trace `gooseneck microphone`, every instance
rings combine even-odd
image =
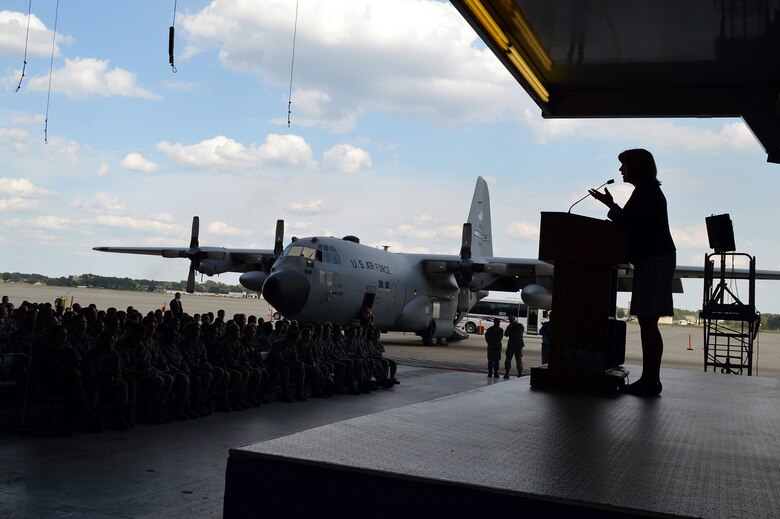
[[[591,196],[590,192],[572,204],[567,212],[570,213],[573,207],[585,199],[589,196]],[[601,188],[607,185],[615,183],[614,179],[610,179],[595,189],[596,191]]]

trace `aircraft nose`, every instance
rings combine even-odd
[[[299,313],[304,307],[307,301],[310,290],[310,283],[302,273],[292,270],[280,270],[273,273],[268,277],[263,286],[262,293],[265,300],[269,303],[283,315],[292,317]]]

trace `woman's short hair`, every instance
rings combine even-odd
[[[618,159],[621,163],[631,170],[632,175],[640,182],[654,181],[660,183],[657,179],[657,167],[653,155],[645,149],[632,149],[626,150],[619,154]]]

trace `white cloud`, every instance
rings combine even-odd
[[[119,202],[119,198],[108,193],[104,192],[98,192],[89,198],[83,198],[77,197],[70,202],[71,207],[91,211],[117,213],[127,211],[127,208]]]
[[[27,13],[4,10],[0,12],[0,56],[15,58],[24,55],[28,26]],[[52,31],[48,30],[45,25],[34,13],[29,19],[29,36],[27,40],[27,56],[50,56],[52,51]],[[72,36],[62,34],[58,32],[54,47],[55,56],[60,56],[60,45],[73,43]]]
[[[130,230],[148,232],[180,237],[188,236],[189,230],[178,224],[171,224],[152,220],[135,218],[125,216],[111,215],[99,215],[90,221],[97,225]]]
[[[0,141],[6,142],[10,142],[23,141],[28,139],[29,135],[27,131],[17,128],[0,128]]]
[[[45,121],[45,115],[41,114],[14,113],[13,113],[10,118],[11,122],[15,124],[30,125],[34,125],[43,124]]]
[[[513,221],[505,227],[506,234],[513,237],[530,240],[538,240],[540,233],[540,229],[538,225],[524,221]]]
[[[26,151],[29,143],[29,133],[24,130],[17,128],[0,128],[0,143],[8,144],[11,148],[22,152]]]
[[[100,177],[104,177],[108,175],[110,170],[110,165],[104,162],[101,162],[99,166],[97,173],[96,171],[96,176]]]
[[[38,200],[16,197],[8,199],[0,199],[0,212],[16,212],[33,210],[38,208],[40,204]]]
[[[76,165],[80,163],[80,158],[81,146],[77,141],[55,137],[50,137],[47,144],[44,147],[45,154],[49,156],[58,156],[63,157],[73,164]]]
[[[53,70],[51,77],[51,86],[52,92],[61,93],[72,99],[84,99],[92,96],[107,97],[111,96],[136,97],[151,99],[160,99],[160,96],[141,87],[137,83],[136,74],[118,67],[109,70],[109,60],[101,60],[93,58],[75,58],[65,60],[65,64],[62,68]],[[31,91],[47,91],[49,86],[49,77],[47,75],[30,78],[26,87]]]
[[[674,241],[677,248],[698,249],[709,249],[709,241],[705,224],[696,224],[683,229],[677,228],[671,228],[670,230]]]
[[[288,205],[288,210],[293,213],[306,214],[321,214],[329,212],[329,210],[325,205],[324,199],[317,199],[306,202],[293,202]]]
[[[435,239],[437,236],[436,230],[431,228],[423,228],[415,225],[403,224],[396,229],[391,235],[393,236],[397,236],[416,239],[431,240]]]
[[[213,235],[222,237],[227,236],[232,237],[249,236],[252,234],[250,230],[230,226],[226,223],[221,221],[214,221],[207,226],[207,231]]]
[[[174,216],[172,214],[168,213],[154,213],[150,215],[151,218],[164,222],[174,222],[175,220]]]
[[[164,140],[156,145],[157,149],[180,163],[195,167],[232,169],[236,168],[245,169],[266,164],[312,167],[316,166],[316,162],[312,160],[312,150],[302,137],[295,135],[287,135],[269,134],[266,138],[266,142],[258,147],[254,144],[246,146],[232,139],[222,135],[191,145],[186,145],[179,143],[173,144]]]
[[[142,156],[140,153],[134,152],[130,152],[120,161],[120,165],[127,169],[148,173],[154,173],[159,169],[158,165]]]
[[[301,136],[288,134],[289,135],[269,134],[266,138],[266,142],[259,147],[259,154],[260,158],[267,162],[271,162],[282,165],[313,167],[317,164],[312,159],[312,151],[311,147]]]
[[[12,219],[5,222],[5,225],[10,228],[23,229],[38,229],[62,231],[70,230],[76,221],[70,219],[52,215],[47,215],[26,219]]]
[[[503,119],[531,103],[495,56],[481,44],[473,30],[450,3],[413,0],[331,0],[310,4],[299,11],[294,77],[295,93],[292,100],[292,122],[304,126],[316,125],[334,131],[350,130],[362,114],[375,111],[419,117],[441,124],[459,125]],[[267,0],[258,8],[258,3],[239,0],[219,0],[195,13],[181,17],[189,46],[185,56],[215,48],[225,67],[254,74],[279,86],[289,82],[289,59],[291,47],[291,23],[295,14],[295,4],[285,0]]]
[[[36,186],[27,179],[23,178],[16,179],[4,177],[6,178],[0,178],[0,194],[16,197],[47,196],[54,196],[53,192],[44,189]]]
[[[323,155],[323,162],[331,168],[344,173],[355,173],[363,169],[370,169],[372,166],[372,160],[370,154],[364,150],[348,144],[339,144],[328,150]]]
[[[716,153],[731,151],[760,151],[760,145],[744,122],[725,122],[719,131],[688,126],[683,122],[676,122],[672,120],[612,119],[541,119],[533,110],[526,109],[524,116],[525,122],[534,132],[539,143],[558,142],[565,139],[596,139],[633,140],[645,147],[653,149],[680,149],[693,152]]]
[[[291,114],[289,114],[289,120],[294,126],[309,127],[319,126],[335,133],[344,133],[354,129],[357,122],[357,116],[363,113],[345,112],[340,106],[340,100],[335,100],[327,93],[319,90],[309,89],[297,89],[292,96]],[[278,118],[271,121],[277,124],[286,124],[288,119]]]

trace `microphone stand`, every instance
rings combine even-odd
[[[581,198],[571,205],[567,212],[568,213],[570,213],[573,207],[591,195],[589,191],[585,196]],[[606,182],[602,184],[595,189],[596,191],[602,187],[606,186],[606,185],[614,183],[614,179],[611,179]]]

